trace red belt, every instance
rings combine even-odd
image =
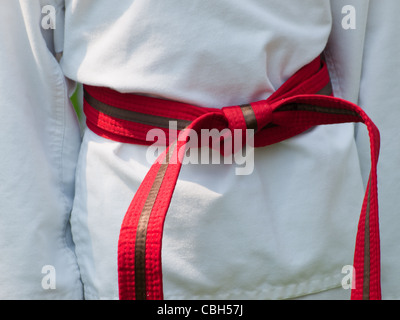
[[[332,96],[328,71],[326,65],[318,58],[298,71],[267,99],[241,106],[233,106],[220,109],[203,108],[183,103],[131,94],[122,94],[107,88],[85,86],[85,100],[84,107],[88,127],[99,135],[116,141],[148,145],[153,142],[146,141],[146,134],[150,129],[161,128],[168,137],[168,126],[171,120],[177,121],[180,132],[179,139],[170,144],[166,150],[152,166],[138,189],[124,218],[121,228],[118,247],[118,270],[120,299],[163,299],[163,291],[161,253],[163,227],[165,219],[181,167],[190,129],[200,133],[200,129],[255,129],[254,143],[256,147],[262,147],[285,140],[318,125],[357,122],[365,123],[369,131],[371,155],[371,170],[361,211],[355,246],[352,299],[381,299],[380,276],[380,252],[377,184],[377,166],[380,144],[379,131],[363,110],[355,104]]]

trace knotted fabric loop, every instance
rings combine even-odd
[[[248,129],[257,130],[257,120],[251,104],[246,105],[226,107],[222,108],[222,112],[223,112],[228,122],[229,129],[234,130],[244,130]]]
[[[248,105],[228,107],[222,109],[204,108],[178,102],[141,96],[132,94],[121,94],[110,89],[85,86],[85,99],[84,107],[88,127],[99,135],[117,141],[147,145],[151,144],[146,138],[146,133],[153,128],[162,129],[168,134],[167,128],[171,121],[176,121],[180,137],[172,142],[152,166],[135,194],[122,223],[118,246],[118,274],[120,299],[163,299],[162,263],[161,257],[163,226],[182,164],[183,156],[190,130],[200,131],[204,128],[255,130],[254,147],[264,147],[284,140],[297,135],[315,126],[321,125],[354,122],[364,123],[369,131],[371,154],[371,171],[361,211],[356,238],[354,261],[354,273],[351,299],[381,299],[380,274],[380,252],[377,177],[377,167],[380,145],[379,131],[372,121],[360,107],[350,102],[332,96],[328,70],[324,62],[317,58],[297,72],[266,100],[252,103]]]

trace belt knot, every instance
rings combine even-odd
[[[223,113],[228,122],[229,129],[233,130],[237,129],[242,130],[250,129],[248,130],[254,130],[255,133],[260,130],[267,125],[272,122],[273,118],[272,108],[270,104],[265,100],[260,101],[248,104],[237,106],[225,107],[221,109]]]

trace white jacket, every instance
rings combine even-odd
[[[80,133],[76,117],[69,101],[67,82],[55,57],[54,30],[41,28],[42,19],[47,25],[47,11],[42,15],[42,8],[48,3],[59,9],[60,1],[36,1],[26,0],[16,1],[0,0],[0,8],[0,169],[0,299],[82,299],[83,294],[81,281],[70,232],[69,219],[74,193],[74,178],[76,161],[80,143]]]

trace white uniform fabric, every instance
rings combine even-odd
[[[341,287],[343,266],[352,264],[356,231],[364,191],[358,153],[354,137],[355,125],[347,124],[319,127],[276,145],[256,150],[254,173],[246,176],[235,175],[235,165],[188,165],[183,167],[166,221],[162,252],[165,299],[277,299],[294,298]],[[122,0],[117,4],[104,0],[66,0],[64,56],[61,63],[66,76],[81,83],[109,87],[119,91],[153,95],[207,107],[219,107],[242,104],[266,98],[297,70],[319,55],[328,44],[326,54],[336,95],[358,103],[358,97],[369,1],[346,1],[311,0],[299,2],[294,0],[209,1],[199,0],[188,1]],[[146,147],[115,142],[102,138],[87,130],[84,137],[78,164],[75,201],[71,221],[73,235],[86,299],[118,299],[117,268],[117,243],[122,219],[137,188],[151,165],[146,158]],[[348,31],[341,28],[342,6],[351,3],[357,8],[357,29]],[[339,289],[331,297],[348,298],[350,291]]]
[[[370,1],[368,22],[365,43],[365,52],[363,60],[363,74],[361,80],[360,103],[380,129],[381,137],[381,153],[378,168],[378,187],[380,207],[381,250],[382,262],[382,294],[384,299],[400,299],[399,292],[400,279],[398,275],[400,265],[399,226],[399,207],[397,202],[400,188],[400,170],[398,170],[400,162],[400,133],[398,121],[400,117],[400,60],[398,56],[400,49],[400,42],[398,34],[399,29],[396,16],[400,9],[400,1]],[[357,144],[361,159],[364,181],[366,181],[369,170],[368,134],[360,126],[357,131]]]
[[[63,1],[38,1],[24,0],[16,1],[0,0],[0,116],[0,249],[0,299],[82,299],[83,295],[82,285],[71,238],[69,219],[73,201],[75,168],[80,144],[80,134],[76,117],[68,98],[68,87],[61,69],[54,56],[55,49],[52,29],[45,30],[41,26],[41,20],[46,16],[40,11],[44,5],[50,4],[59,9]]]

